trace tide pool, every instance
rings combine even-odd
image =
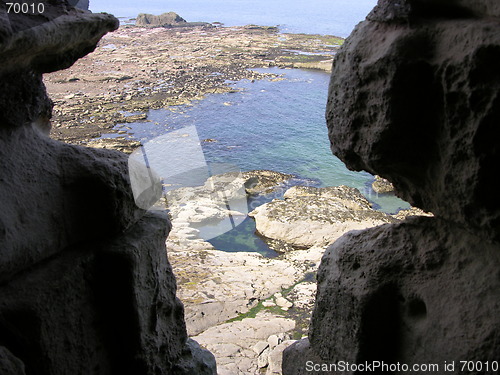
[[[279,26],[281,32],[334,35],[344,37],[348,36],[356,24],[363,20],[377,2],[376,0],[312,0],[308,1],[286,0],[152,0],[138,2],[130,0],[90,0],[90,9],[95,12],[108,12],[125,19],[136,17],[140,13],[147,13],[158,14],[173,11],[177,13],[188,21],[221,22],[228,26],[237,26],[251,24]]]
[[[141,140],[143,144],[159,136],[188,127],[195,127],[199,138],[204,158],[208,164],[219,164],[232,165],[242,171],[265,169],[296,175],[298,182],[320,187],[327,186],[347,185],[357,188],[373,203],[374,207],[388,213],[393,213],[402,208],[407,208],[408,204],[391,195],[379,195],[370,188],[374,177],[365,172],[355,172],[348,170],[340,160],[331,154],[324,116],[329,78],[329,73],[309,70],[271,68],[261,70],[270,73],[280,74],[281,80],[257,80],[253,82],[246,80],[230,83],[240,92],[208,95],[205,99],[188,106],[178,106],[174,111],[166,110],[150,110],[148,116],[149,122],[142,122],[118,125],[118,129],[127,131],[129,137]],[[168,158],[168,150],[165,150],[165,158]]]

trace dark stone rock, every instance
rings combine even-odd
[[[283,354],[282,370],[283,374],[304,375],[312,375],[325,374],[325,371],[314,371],[314,366],[320,366],[328,363],[324,362],[311,348],[308,337],[295,342],[284,351]]]
[[[180,367],[199,369],[199,373],[210,374],[215,373],[215,363],[209,361],[209,354],[197,350],[193,341],[188,343],[182,303],[176,298],[176,282],[166,254],[165,239],[171,226],[166,218],[149,214],[137,206],[130,184],[130,174],[141,175],[137,168],[129,172],[128,156],[115,151],[82,148],[61,143],[47,138],[53,104],[46,93],[41,74],[70,66],[79,58],[92,51],[103,34],[117,27],[118,21],[110,15],[95,15],[69,7],[67,1],[53,0],[48,3],[45,17],[22,15],[7,18],[4,8],[0,8],[0,208],[0,373],[21,375],[25,373],[42,375],[67,374],[169,374]],[[150,195],[162,190],[152,185]]]
[[[439,219],[421,217],[409,219],[401,224],[383,226],[346,234],[327,250],[318,271],[318,292],[310,332],[310,340],[315,352],[324,360],[330,362],[340,360],[356,363],[375,360],[390,363],[442,363],[467,357],[472,361],[493,361],[500,350],[500,343],[496,338],[500,330],[500,318],[497,313],[500,282],[498,271],[500,256],[497,246],[484,243],[481,238],[461,230],[448,222]]]
[[[12,353],[4,347],[0,347],[0,373],[3,375],[25,375],[25,370],[24,365],[21,360],[12,355]]]
[[[433,18],[424,18],[416,26],[400,25],[377,21],[363,22],[348,39],[334,61],[327,112],[327,118],[332,149],[353,170],[364,170],[381,176],[392,182],[398,195],[413,205],[442,217],[465,225],[474,231],[480,230],[498,238],[494,233],[500,225],[500,208],[497,203],[494,179],[500,159],[495,141],[499,129],[492,124],[500,122],[500,75],[496,66],[500,56],[500,34],[497,22],[489,18],[454,18],[441,21]],[[395,7],[398,1],[380,2]]]
[[[13,275],[57,253],[71,245],[92,238],[102,238],[124,231],[145,212],[136,206],[128,175],[127,156],[115,151],[91,149],[67,145],[51,140],[29,126],[10,129],[0,129],[0,158],[2,171],[0,189],[2,208],[0,212],[0,247],[2,251],[0,262],[0,281],[4,281]]]
[[[5,9],[0,9],[0,20],[2,24],[0,28],[0,75],[10,72],[23,70],[38,73],[45,73],[67,68],[80,58],[93,51],[98,41],[104,34],[117,28],[119,24],[118,20],[109,14],[94,14],[86,12],[67,6],[65,1],[55,0],[46,3],[46,9],[43,15],[32,16],[23,14],[7,13]]]
[[[106,240],[87,241],[66,249],[47,261],[35,265],[30,271],[19,274],[0,287],[0,335],[3,343],[25,364],[27,373],[48,374],[108,374],[112,373],[129,374],[155,374],[158,368],[167,373],[173,370],[179,360],[186,362],[193,361],[191,346],[186,347],[187,337],[183,316],[183,306],[175,296],[176,285],[174,276],[166,255],[164,240],[168,232],[169,224],[165,217],[147,215],[125,233]],[[206,371],[203,361],[199,366]]]
[[[175,375],[189,375],[193,374],[200,375],[217,375],[215,356],[207,350],[201,348],[199,344],[193,339],[188,339],[184,351],[180,360],[176,364],[172,373]]]
[[[494,0],[481,0],[477,1],[463,0],[379,0],[378,4],[367,17],[367,20],[388,23],[404,23],[417,22],[423,19],[446,19],[490,17],[491,16],[498,17],[500,14],[500,4]]]

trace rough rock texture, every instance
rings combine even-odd
[[[247,318],[231,323],[225,323],[209,329],[194,338],[217,356],[218,360],[218,375],[237,375],[260,374],[259,368],[268,367],[268,374],[275,374],[273,370],[277,367],[274,358],[278,353],[272,351],[283,339],[289,336],[283,333],[294,329],[295,323],[292,319],[277,316],[264,312],[260,312],[253,318]],[[273,361],[269,363],[270,355],[273,355]],[[245,335],[245,341],[241,340],[241,335]],[[269,368],[272,363],[273,371]],[[273,345],[273,337],[276,341]]]
[[[356,363],[379,360],[388,363],[436,363],[441,364],[462,358],[485,361],[498,360],[500,323],[498,316],[500,283],[498,268],[500,253],[497,245],[484,243],[481,238],[463,231],[457,231],[454,224],[440,219],[418,217],[396,225],[388,225],[347,233],[326,251],[318,272],[318,290],[309,339],[316,355],[331,363],[340,360]],[[304,356],[304,361],[298,364],[299,369],[305,369],[305,361],[312,359]]]
[[[372,184],[372,189],[376,192],[382,194],[389,193],[393,193],[394,189],[393,185],[387,180],[377,175],[376,174],[374,182]]]
[[[167,12],[169,13],[164,13],[158,16],[150,14],[141,13],[137,16],[136,21],[136,26],[162,26],[183,23],[187,22],[187,21],[174,12]]]
[[[137,16],[136,21],[136,26],[149,27],[164,27],[168,28],[175,27],[182,27],[205,26],[211,26],[211,24],[204,22],[188,22],[184,19],[174,12],[167,12],[169,13],[164,13],[158,16],[150,14],[141,13]]]
[[[42,83],[42,73],[68,67],[77,59],[92,51],[101,35],[118,27],[117,19],[109,15],[96,15],[71,8],[66,2],[55,0],[46,5],[47,14],[34,16],[6,16],[4,5],[0,6],[0,363],[0,374],[190,374],[194,367],[199,374],[215,374],[215,363],[212,355],[187,340],[182,303],[176,298],[176,283],[166,255],[165,242],[170,226],[166,217],[151,215],[136,206],[130,185],[126,155],[114,151],[96,150],[62,144],[46,137],[52,106]]]
[[[277,199],[258,207],[248,214],[255,219],[257,231],[264,236],[274,239],[280,240],[297,247],[307,247],[315,245],[327,245],[335,240],[348,230],[360,229],[395,221],[391,216],[372,209],[370,204],[357,189],[345,186],[319,188],[300,186],[295,186],[285,191],[284,200]]]
[[[242,172],[242,175],[245,179],[245,189],[248,194],[267,194],[273,192],[280,187],[280,184],[282,184],[288,180],[293,178],[295,176],[288,174],[284,174],[279,172],[268,170],[256,170],[250,171]]]
[[[171,220],[173,224],[173,229],[169,237],[169,241],[180,245],[186,250],[194,249],[197,243],[199,250],[212,249],[211,245],[205,241],[229,231],[244,221],[248,212],[248,195],[255,197],[258,194],[272,194],[285,181],[294,176],[266,170],[256,170],[244,172],[231,172],[215,175],[208,178],[199,186],[178,188],[168,191],[165,198]],[[209,231],[202,229],[211,226]],[[252,204],[259,203],[256,199]]]
[[[0,373],[3,375],[25,375],[25,370],[24,365],[21,360],[12,355],[12,353],[4,347],[0,347]]]
[[[306,361],[328,365],[343,361],[358,365],[380,360],[387,364],[438,364],[438,373],[498,373],[494,367],[465,371],[459,366],[445,370],[444,363],[464,361],[497,361],[500,350],[500,228],[500,207],[494,190],[499,155],[496,141],[500,119],[500,75],[496,67],[500,56],[500,7],[496,1],[472,1],[381,0],[365,22],[359,25],[348,39],[334,62],[327,112],[327,118],[332,149],[353,170],[363,169],[386,178],[394,184],[397,193],[414,205],[433,213],[434,217],[409,217],[400,224],[390,224],[345,234],[326,251],[319,268],[317,297],[308,338],[297,342],[284,351],[283,374],[327,374],[323,371],[307,371]],[[332,373],[353,374],[354,370]],[[390,373],[407,373],[401,369]],[[376,373],[389,373],[379,368]]]
[[[153,374],[155,368],[172,369],[174,363],[181,355],[187,336],[183,320],[183,306],[175,296],[175,280],[164,252],[164,238],[168,229],[165,218],[148,216],[144,218],[125,233],[108,240],[87,241],[66,249],[45,262],[35,264],[30,270],[17,275],[0,288],[0,332],[2,341],[24,364],[28,373],[53,374],[123,373],[138,374]]]
[[[500,73],[496,65],[500,57],[500,35],[497,19],[490,17],[478,17],[482,9],[494,11],[491,15],[498,16],[498,2],[492,1],[384,1],[368,17],[369,21],[360,24],[347,41],[334,62],[327,112],[332,149],[350,168],[378,174],[392,182],[398,195],[415,206],[476,230],[486,231],[491,238],[498,236],[500,213],[495,186],[497,167],[500,159],[495,140],[500,134],[497,125],[500,120]],[[394,19],[393,9],[403,9],[400,3],[405,3],[407,10],[402,18]]]

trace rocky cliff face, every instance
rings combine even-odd
[[[89,149],[62,144],[48,138],[52,105],[42,82],[42,74],[68,67],[81,57],[92,51],[102,35],[117,28],[119,22],[108,14],[93,14],[72,8],[66,1],[54,0],[47,4],[44,14],[30,16],[8,14],[4,5],[0,5],[0,329],[0,374],[212,374],[216,371],[213,357],[187,338],[182,303],[175,297],[176,283],[166,256],[165,239],[170,227],[166,217],[148,214],[136,206],[130,185],[126,155],[112,151]]]
[[[391,224],[347,234],[330,247],[324,256],[318,272],[318,292],[308,340],[302,340],[285,351],[283,374],[315,373],[306,371],[306,360],[322,363],[378,361],[409,364],[436,363],[443,373],[445,361],[496,361],[500,352],[500,277],[500,211],[495,192],[496,174],[500,160],[497,142],[500,119],[500,76],[497,66],[500,56],[500,6],[495,0],[469,1],[381,0],[365,21],[358,26],[346,42],[334,61],[327,111],[327,119],[332,150],[353,170],[364,170],[382,176],[394,184],[397,194],[415,206],[434,213],[435,217],[408,219],[400,224]],[[494,374],[496,370],[484,367],[481,373]],[[451,373],[463,373],[457,364]],[[478,368],[468,373],[479,373]]]

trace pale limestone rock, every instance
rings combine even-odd
[[[255,219],[258,232],[267,237],[284,241],[296,247],[308,247],[316,245],[323,246],[333,242],[344,233],[350,230],[359,229],[397,221],[389,215],[372,209],[370,204],[357,189],[344,186],[320,188],[296,186],[288,189],[284,196],[284,200],[277,199],[258,207],[248,214]]]
[[[260,370],[261,369],[268,366],[269,362],[269,355],[271,351],[271,347],[269,346],[258,356],[257,361],[257,366]]]
[[[276,335],[272,335],[268,337],[267,341],[271,350],[275,348],[281,341],[279,337]]]
[[[217,359],[219,374],[254,374],[258,372],[258,362],[255,351],[252,349],[258,342],[265,341],[272,335],[280,336],[280,334],[293,330],[295,326],[295,321],[281,317],[277,317],[265,312],[259,312],[255,318],[248,318],[230,323],[226,323],[210,328],[193,338],[213,353]],[[236,345],[239,349],[238,353],[235,348],[232,352],[225,351],[226,345]],[[261,365],[265,358],[261,358]],[[246,372],[241,371],[244,367]]]
[[[259,356],[269,345],[267,341],[260,341],[252,347],[252,350]]]
[[[281,375],[282,373],[283,351],[288,347],[296,341],[293,340],[286,340],[281,342],[272,350],[268,356],[268,368],[265,375]]]
[[[292,303],[283,297],[279,296],[281,297],[277,297],[275,301],[276,301],[276,305],[280,306],[280,307],[286,311],[285,309],[288,309],[293,306],[293,303]]]
[[[457,0],[439,1],[417,0],[380,0],[375,10],[356,28],[335,58],[326,113],[332,150],[353,170],[363,170],[385,177],[394,184],[397,194],[419,208],[433,213],[435,217],[410,217],[402,222],[348,233],[335,242],[325,253],[317,275],[318,291],[308,339],[300,340],[284,351],[283,370],[284,375],[323,374],[304,370],[306,361],[318,363],[381,361],[388,363],[458,363],[465,358],[469,361],[494,361],[500,350],[500,319],[498,314],[500,253],[499,206],[495,188],[500,157],[497,141],[499,120],[500,76],[497,68],[500,51],[499,2],[491,0]],[[461,373],[457,367],[449,373]]]

